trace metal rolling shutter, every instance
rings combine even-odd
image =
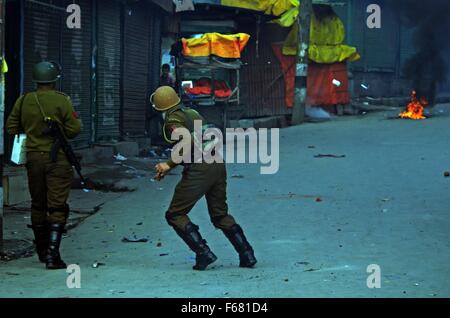
[[[401,36],[400,41],[401,39],[400,61],[400,73],[403,77],[403,69],[405,65],[405,64],[409,59],[413,57],[416,52],[416,50],[413,41],[413,34],[415,30],[414,28],[410,28],[403,26],[402,25],[401,32]]]
[[[35,90],[35,85],[32,81],[32,71],[35,64],[42,61],[53,61],[60,62],[60,37],[61,11],[33,3],[25,2],[24,12],[26,19],[24,19],[24,59],[23,72],[24,70],[23,86],[24,92],[29,92]],[[42,1],[40,2],[50,3],[50,1]]]
[[[150,60],[150,68],[149,89],[152,91],[158,87],[159,83],[161,63],[161,35],[162,11],[153,5],[150,9],[151,26],[150,53],[151,51]]]
[[[149,76],[150,24],[147,4],[142,1],[135,4],[127,6],[125,10],[124,27],[124,60],[123,83],[123,96],[122,131],[125,136],[144,136],[146,133],[146,109],[147,105],[146,100],[147,93],[149,89]]]
[[[91,142],[91,134],[92,130],[91,125],[92,120],[91,103],[91,60],[92,26],[92,2],[88,0],[79,0],[75,2],[81,7],[81,29],[70,29],[66,27],[62,27],[62,64],[63,70],[62,91],[70,96],[75,109],[78,112],[83,123],[83,128],[81,134],[73,141],[74,147],[83,147],[88,146]],[[63,1],[65,7],[74,2],[69,0]]]
[[[121,6],[118,2],[109,0],[100,0],[97,7],[98,19],[97,32],[98,36],[97,41],[98,48],[97,69],[97,109],[98,113],[97,122],[97,141],[109,141],[112,139],[117,139],[120,135],[120,113],[121,55]]]

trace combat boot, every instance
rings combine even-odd
[[[49,242],[47,251],[46,268],[49,269],[63,269],[67,267],[61,258],[59,250],[61,241],[65,226],[64,224],[49,224]]]
[[[193,267],[194,270],[205,270],[207,266],[217,260],[217,256],[211,251],[207,244],[206,240],[204,240],[198,230],[200,228],[192,223],[186,225],[184,232],[174,228],[177,233],[185,242],[194,253],[196,253],[196,263]]]
[[[232,244],[239,255],[240,261],[240,267],[253,267],[257,262],[256,258],[255,258],[253,249],[247,240],[245,236],[241,227],[237,223],[228,230],[223,230],[224,234],[229,240]]]
[[[47,224],[36,224],[32,225],[28,225],[28,228],[30,228],[33,230],[35,239],[34,240],[36,251],[38,255],[40,262],[45,263],[47,258],[47,252],[49,240],[49,229]]]

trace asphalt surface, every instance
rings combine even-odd
[[[209,221],[204,200],[200,201],[190,214],[219,259],[209,270],[202,272],[192,271],[193,255],[165,222],[164,214],[179,176],[180,169],[161,182],[153,182],[147,177],[127,181],[139,186],[137,190],[106,203],[98,213],[90,217],[69,233],[62,243],[62,256],[67,263],[79,264],[81,271],[81,288],[67,288],[66,281],[69,274],[64,271],[46,271],[35,256],[0,264],[0,297],[318,297],[450,297],[450,219],[448,215],[450,203],[450,178],[444,178],[444,172],[450,169],[450,105],[438,105],[435,117],[422,121],[388,119],[391,113],[373,113],[358,117],[345,117],[328,122],[287,128],[280,131],[280,169],[276,175],[260,175],[259,164],[228,164],[228,192],[230,211],[242,226],[254,248],[259,262],[254,270],[238,268],[238,257],[222,233],[214,229]],[[367,266],[377,264],[381,271],[381,288],[367,288]],[[123,243],[122,237],[147,238],[149,242]],[[332,154],[339,158],[318,156]]]

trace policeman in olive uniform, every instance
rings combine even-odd
[[[47,125],[46,118],[50,118],[59,124],[66,137],[70,139],[76,137],[81,131],[81,122],[75,112],[70,99],[67,95],[55,90],[55,83],[61,76],[61,71],[58,64],[50,62],[42,62],[35,65],[33,72],[33,81],[38,84],[36,91],[23,95],[17,100],[7,121],[7,130],[9,134],[25,133],[27,137],[26,143],[27,157],[26,169],[27,168],[29,188],[32,200],[31,215],[31,227],[34,233],[37,252],[40,261],[46,263],[47,269],[57,269],[66,268],[66,264],[61,259],[59,249],[62,235],[64,231],[69,212],[67,201],[70,192],[73,176],[73,170],[62,149],[58,152],[56,162],[52,161],[50,157],[51,148],[54,141],[52,137],[46,134]]]
[[[190,221],[188,214],[198,200],[205,196],[211,221],[215,227],[221,229],[239,254],[241,267],[253,267],[257,262],[253,249],[246,239],[242,229],[228,212],[228,207],[226,201],[226,169],[224,163],[211,163],[201,162],[187,163],[181,162],[184,167],[182,178],[176,187],[171,203],[166,214],[166,218],[169,224],[196,255],[195,270],[203,270],[217,259],[216,255],[211,251],[206,242],[199,233],[199,228]],[[177,142],[170,139],[172,132],[179,128],[184,128],[193,134],[194,120],[201,120],[204,125],[203,117],[193,109],[181,107],[181,101],[174,89],[168,86],[162,86],[155,91],[149,99],[156,110],[162,112],[165,119],[163,134],[167,142],[173,144]],[[171,159],[166,162],[160,163],[155,167],[157,172],[156,179],[160,180],[173,168],[178,165]]]

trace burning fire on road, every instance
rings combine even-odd
[[[411,95],[411,99],[405,111],[399,114],[399,117],[402,118],[417,120],[426,119],[424,115],[424,110],[427,105],[428,105],[428,101],[424,98],[419,99],[418,100],[416,91],[414,90]]]

